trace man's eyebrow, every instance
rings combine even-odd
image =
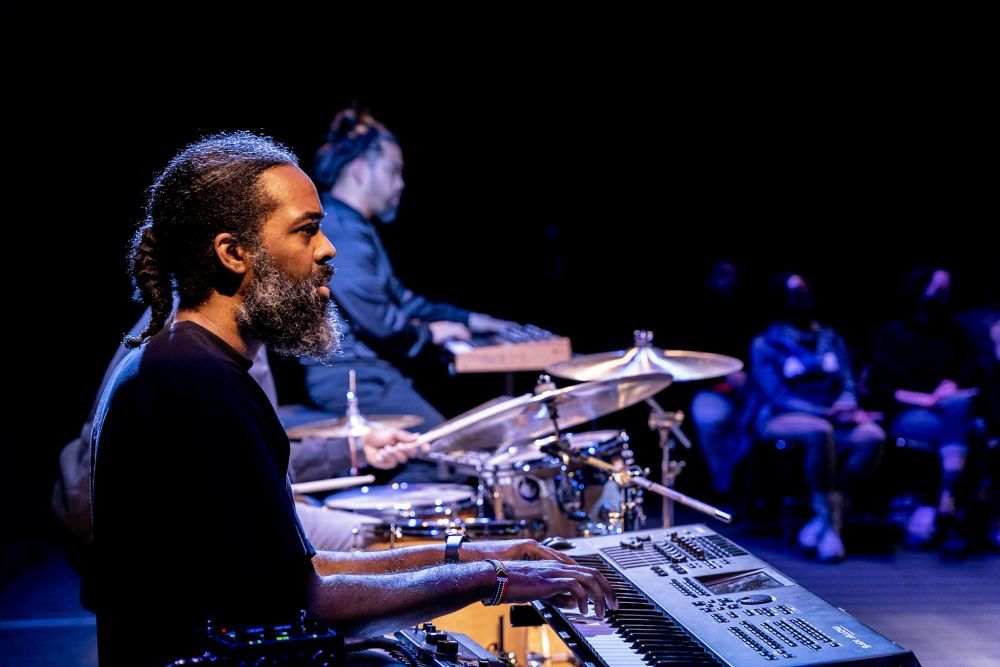
[[[289,223],[292,226],[308,221],[317,221],[321,220],[325,217],[325,213],[321,211],[308,211],[298,216]]]

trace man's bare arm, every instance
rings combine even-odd
[[[482,561],[434,566],[416,571],[369,575],[312,575],[309,588],[309,608],[311,613],[338,627],[350,637],[365,637],[389,632],[454,611],[493,594],[497,584],[497,571],[491,563]],[[513,603],[547,599],[560,606],[575,606],[584,614],[592,600],[597,616],[603,617],[606,610],[617,608],[617,601],[608,581],[594,569],[552,560],[503,562],[510,578],[504,601]]]
[[[417,569],[443,563],[445,554],[444,543],[436,545],[422,545],[384,551],[358,553],[342,552],[318,552],[312,563],[320,575],[345,574],[373,574]],[[572,565],[576,564],[571,557],[529,539],[514,540],[490,540],[468,541],[459,549],[459,560],[464,561],[479,561],[489,558],[505,561],[514,560],[553,560]]]
[[[319,575],[358,574],[377,574],[419,569],[444,562],[444,543],[434,545],[420,545],[380,551],[364,552],[336,552],[320,551],[312,558],[313,565]]]

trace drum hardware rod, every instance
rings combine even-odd
[[[626,469],[617,475],[621,480],[620,484],[634,484],[642,488],[653,492],[689,507],[712,517],[724,523],[731,523],[732,515],[718,508],[659,484],[655,483],[641,475],[632,473]]]
[[[562,440],[562,434],[559,427],[558,420],[558,410],[555,396],[551,396],[543,401],[553,426],[553,434],[559,442]],[[555,390],[555,385],[552,379],[549,375],[542,373],[538,379],[533,392],[537,395]]]
[[[291,485],[293,494],[300,495],[329,491],[339,490],[373,483],[375,479],[374,475],[359,476],[335,478],[305,482],[295,483]]]
[[[643,476],[640,469],[619,468],[595,457],[579,454],[571,450],[567,451],[557,442],[541,448],[549,453],[561,452],[580,462],[603,471],[608,472],[619,486],[625,486],[634,485],[690,507],[725,523],[731,523],[732,515],[720,509],[662,485],[654,483]]]
[[[499,613],[497,621],[497,647],[498,655],[503,656],[505,653],[505,622],[504,624],[505,616]]]
[[[668,412],[661,407],[656,400],[652,398],[648,398],[644,401],[651,407],[651,411],[648,423],[652,430],[661,429],[669,429],[671,434],[687,449],[692,448],[692,443],[683,432],[680,428],[685,416],[683,411]]]
[[[570,498],[582,504],[583,498],[583,490],[576,487],[573,472],[567,470],[571,458],[567,451],[572,452],[572,449],[564,438],[558,423],[558,409],[555,395],[543,400],[552,423],[553,433],[560,453],[555,456],[562,461],[564,470],[559,483]],[[555,385],[550,376],[544,373],[539,376],[538,381],[534,390],[536,395],[554,390]],[[555,501],[557,505],[564,515],[571,516],[581,510],[567,511],[557,488]],[[583,517],[575,517],[578,521]]]
[[[476,504],[477,508],[476,513],[477,518],[482,519],[486,518],[485,507],[487,489],[484,479],[484,473],[481,465],[477,465],[476,474],[477,481]]]
[[[358,476],[361,466],[359,453],[362,449],[361,442],[357,439],[372,430],[360,412],[356,390],[356,373],[354,369],[349,369],[349,389],[346,396],[347,400],[346,417],[348,429],[348,436],[351,465],[351,476]]]
[[[625,532],[629,532],[644,527],[645,522],[645,518],[638,506],[641,502],[642,489],[631,486],[621,487],[623,496],[621,516]]]
[[[659,435],[659,444],[662,452],[661,465],[661,479],[668,486],[672,485],[675,477],[679,474],[682,466],[671,460],[670,453],[674,438],[687,448],[691,448],[691,443],[679,427],[684,421],[684,411],[666,412],[653,398],[649,398],[645,401],[652,406],[648,422],[650,429],[658,431]],[[673,508],[670,498],[663,497],[662,506],[663,527],[670,527],[673,523]]]

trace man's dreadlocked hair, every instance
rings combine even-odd
[[[145,220],[135,234],[131,248],[130,270],[137,286],[137,300],[152,307],[152,321],[138,338],[126,337],[126,347],[136,347],[149,336],[162,329],[172,310],[172,289],[177,288],[181,307],[190,308],[201,304],[210,296],[212,289],[224,283],[227,277],[216,258],[213,243],[217,233],[232,233],[240,244],[251,248],[259,243],[263,222],[276,206],[263,192],[259,180],[262,173],[272,167],[285,164],[297,166],[298,160],[292,152],[272,139],[247,132],[215,134],[187,147],[171,160],[149,189]]]

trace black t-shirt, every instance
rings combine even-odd
[[[922,326],[907,320],[898,319],[886,323],[877,334],[870,382],[872,395],[877,405],[885,410],[892,411],[904,408],[895,401],[894,392],[898,389],[932,393],[943,379],[951,379],[966,388],[975,378],[966,340],[960,328],[952,323],[936,327]]]
[[[225,622],[264,623],[289,617],[304,606],[314,550],[299,525],[287,484],[289,442],[265,394],[247,372],[251,362],[203,327],[184,320],[159,333],[121,362],[100,401],[93,431],[94,464],[92,486],[97,573],[99,651],[102,665],[162,664],[191,654],[195,647],[192,631],[209,618]]]

